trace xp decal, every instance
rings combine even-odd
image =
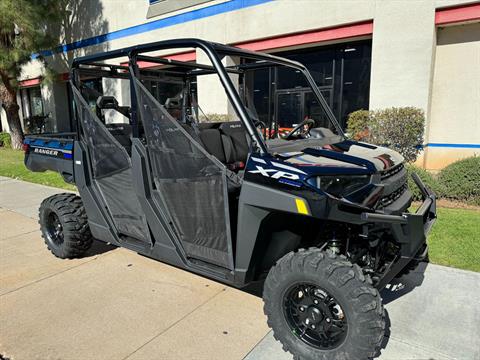
[[[271,161],[270,164],[272,166],[283,170],[278,170],[273,168],[266,168],[268,165],[267,161],[263,159],[255,157],[250,158],[255,162],[263,165],[255,165],[255,170],[249,170],[248,172],[252,174],[257,174],[274,179],[278,179],[282,178],[290,180],[300,180],[299,174],[306,175],[305,172],[297,168],[280,163]],[[297,174],[293,174],[292,172],[296,172]],[[284,170],[288,170],[290,172],[284,171]]]
[[[264,176],[273,178],[274,179],[286,178],[292,180],[299,180],[300,178],[298,175],[289,173],[283,171],[279,171],[275,169],[266,169],[260,166],[256,165],[256,170],[250,170],[249,173],[256,174],[260,174]]]

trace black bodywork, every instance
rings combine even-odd
[[[424,201],[415,213],[408,212],[411,202],[411,194],[406,184],[407,176],[402,157],[395,152],[384,148],[352,141],[346,138],[307,70],[299,63],[269,55],[256,53],[196,39],[181,39],[142,45],[76,59],[72,65],[71,84],[75,100],[76,132],[59,136],[27,137],[25,165],[32,171],[54,170],[62,174],[65,180],[76,184],[86,209],[92,234],[97,239],[130,249],[147,256],[240,287],[261,278],[279,257],[299,247],[316,246],[344,254],[371,275],[377,288],[382,288],[415,258],[422,259],[427,254],[426,237],[436,218],[435,195],[414,175],[415,182],[423,194]],[[166,165],[162,162],[168,148],[151,134],[163,131],[155,121],[169,117],[142,86],[139,62],[144,61],[170,66],[183,66],[175,61],[143,55],[144,52],[193,47],[207,53],[212,66],[195,65],[196,73],[217,74],[233,107],[241,122],[227,125],[222,130],[222,124],[201,124],[200,135],[217,130],[235,143],[235,137],[228,132],[239,126],[250,139],[247,158],[244,164],[236,159],[228,164],[212,155],[193,134],[171,119],[166,119],[168,131],[188,141],[189,156],[195,159],[189,169],[183,169],[182,181],[162,178],[160,173],[167,165],[188,163],[188,157],[180,157]],[[227,54],[233,56],[245,56],[256,59],[258,67],[273,64],[284,65],[303,72],[338,135],[328,129],[318,130],[318,137],[288,141],[281,139],[265,139],[259,131],[229,76],[253,65],[247,63],[230,69],[222,65],[222,57]],[[118,110],[129,119],[127,140],[102,124],[82,98],[82,78],[97,75],[130,80],[131,107]],[[183,202],[178,209],[170,205],[180,201],[183,189],[186,195],[184,201],[201,193],[201,186],[207,186],[190,173],[195,171],[208,177],[209,191],[218,190],[222,201],[214,203],[213,198],[193,200],[223,214],[218,216],[225,225],[210,223],[217,240],[198,243],[188,238],[205,235],[194,231],[200,226],[187,222],[196,220],[201,212],[192,209],[193,216],[182,223],[180,210],[189,208]],[[128,57],[128,66],[107,65],[100,62],[124,56]],[[119,107],[110,99],[105,99],[108,108]],[[101,150],[106,152],[101,159],[94,154]]]

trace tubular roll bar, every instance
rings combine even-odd
[[[303,73],[325,111],[329,119],[334,125],[339,133],[345,137],[344,133],[311,75],[301,63],[272,55],[233,47],[225,45],[192,38],[186,38],[147,43],[110,51],[103,53],[90,55],[74,59],[72,66],[71,80],[74,85],[79,85],[79,78],[77,72],[81,64],[86,65],[94,63],[108,68],[108,64],[103,65],[98,62],[121,57],[129,57],[130,78],[139,76],[138,60],[142,60],[156,63],[172,65],[189,66],[188,62],[164,59],[139,54],[144,53],[172,49],[199,48],[206,53],[213,66],[198,64],[191,64],[197,68],[205,71],[215,71],[218,75],[230,101],[241,119],[248,133],[258,146],[261,153],[267,153],[267,147],[247,113],[237,92],[228,74],[230,72],[235,73],[239,70],[228,69],[222,64],[219,54],[249,58],[255,59],[295,68]],[[137,114],[134,104],[135,95],[133,91],[132,96],[132,119],[135,123]]]

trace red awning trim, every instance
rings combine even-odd
[[[334,40],[352,38],[361,36],[370,35],[373,33],[373,21],[347,25],[331,28],[305,32],[301,33],[286,35],[248,42],[244,42],[236,44],[234,46],[254,51],[262,51],[280,48],[317,43]]]
[[[40,85],[41,81],[42,81],[42,77],[37,77],[35,78],[27,79],[19,81],[19,87],[22,88],[36,86]]]
[[[477,4],[472,4],[458,7],[443,9],[437,9],[435,16],[435,25],[443,25],[462,22],[480,20],[480,3],[475,3]]]

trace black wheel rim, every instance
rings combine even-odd
[[[288,289],[285,293],[283,301],[283,308],[286,319],[294,335],[307,344],[318,349],[326,350],[336,348],[342,344],[347,334],[347,318],[342,308],[333,296],[323,289],[313,284],[305,283],[297,283]]]
[[[47,217],[47,224],[46,229],[48,240],[53,244],[57,246],[61,245],[64,241],[63,232],[63,228],[59,218],[57,214],[53,212],[50,212]]]

